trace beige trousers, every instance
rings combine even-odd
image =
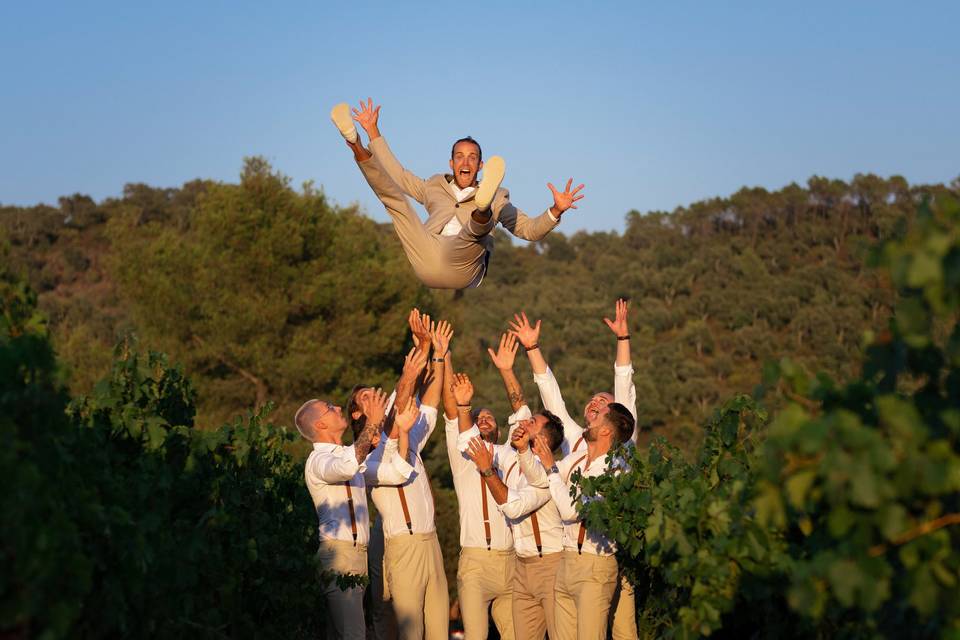
[[[377,640],[397,640],[398,634],[396,619],[389,593],[385,591],[384,566],[384,537],[381,517],[377,516],[371,525],[368,555],[368,563],[370,582],[368,593],[370,628],[368,628],[368,637]]]
[[[457,580],[459,602],[465,633],[465,640],[484,640],[488,637],[489,623],[488,609],[492,609],[492,615],[502,640],[514,640],[514,626],[512,612],[512,587],[514,576],[516,557],[514,550],[501,551],[472,548],[462,548],[459,558]]]
[[[585,553],[581,555],[574,551],[564,549],[557,574],[556,585],[555,620],[556,640],[605,640],[612,598],[618,582],[618,568],[615,556],[601,556]]]
[[[327,637],[336,640],[365,640],[365,627],[363,607],[364,588],[358,587],[342,590],[333,582],[327,582],[324,589],[329,613],[327,621]],[[367,550],[365,546],[356,546],[351,542],[328,540],[321,540],[317,556],[320,570],[326,572],[367,575]]]
[[[388,176],[375,156],[357,163],[362,173],[392,219],[395,230],[410,264],[418,278],[428,287],[440,289],[462,289],[467,287],[485,271],[486,248],[478,241],[490,232],[495,224],[492,216],[488,223],[481,225],[471,219],[461,230],[457,236],[442,236],[430,233],[426,228],[397,184]]]
[[[638,640],[638,631],[636,619],[636,608],[633,585],[622,574],[613,597],[612,606],[612,621],[611,628],[612,640]]]
[[[427,534],[400,535],[387,539],[385,543],[385,577],[392,601],[401,640],[448,640],[449,630],[449,595],[440,546],[435,532]]]
[[[555,581],[562,554],[557,552],[540,557],[526,558],[518,557],[513,587],[513,599],[512,608],[514,624],[514,633],[517,640],[543,640],[546,632],[552,640],[558,637],[555,628]]]

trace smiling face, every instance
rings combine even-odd
[[[495,418],[493,414],[489,409],[481,408],[476,413],[474,417],[477,426],[480,432],[482,439],[489,442],[497,442],[499,438],[498,426]]]
[[[614,398],[612,394],[606,392],[602,392],[594,395],[586,405],[584,411],[584,417],[587,424],[590,425],[595,424],[598,419],[609,411],[608,406],[610,403],[614,402]]]
[[[476,143],[468,141],[461,141],[454,146],[450,165],[456,185],[462,189],[476,184],[477,176],[482,167],[480,147]]]

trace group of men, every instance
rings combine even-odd
[[[583,408],[584,428],[567,411],[559,386],[539,346],[540,322],[531,323],[523,312],[516,315],[490,358],[499,371],[511,406],[506,444],[500,444],[499,423],[491,410],[473,405],[473,383],[465,373],[455,373],[450,347],[453,331],[447,321],[434,322],[414,309],[408,317],[415,345],[406,358],[399,381],[389,399],[381,390],[363,386],[354,387],[345,408],[319,400],[309,400],[296,412],[295,423],[302,436],[314,443],[304,476],[319,517],[320,561],[324,571],[370,575],[370,613],[376,638],[447,640],[449,620],[447,584],[436,529],[433,495],[421,455],[443,409],[447,452],[459,505],[461,549],[457,577],[458,602],[467,640],[487,638],[491,614],[501,638],[523,640],[606,639],[609,630],[615,640],[637,637],[632,587],[619,575],[615,542],[582,523],[577,507],[580,496],[571,490],[576,473],[588,477],[618,472],[623,460],[607,454],[619,444],[636,443],[636,400],[627,321],[628,303],[618,300],[614,320],[603,318],[617,340],[613,393],[596,393]],[[362,586],[342,590],[333,582],[327,588],[330,630],[334,638],[366,638]],[[534,413],[527,404],[513,367],[519,346],[525,349],[545,410]],[[366,491],[375,503],[378,519],[371,532]],[[341,436],[350,427],[354,443],[344,447]]]

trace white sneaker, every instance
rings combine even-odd
[[[357,141],[357,132],[351,116],[349,104],[345,103],[339,103],[332,108],[330,113],[331,119],[347,142],[354,143]]]
[[[505,162],[501,156],[493,156],[484,162],[483,171],[483,177],[478,187],[474,200],[478,210],[483,211],[489,208],[496,193],[501,184],[505,174]]]

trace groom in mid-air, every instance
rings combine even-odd
[[[484,164],[480,144],[468,136],[456,141],[452,147],[450,163],[451,174],[438,174],[424,180],[405,169],[395,158],[378,128],[379,106],[375,106],[370,98],[366,103],[360,102],[360,108],[351,110],[346,103],[337,104],[331,111],[331,117],[351,149],[363,175],[392,218],[394,227],[415,274],[428,287],[440,289],[461,289],[479,286],[485,274],[493,244],[492,230],[498,222],[515,236],[530,241],[539,241],[559,223],[562,214],[582,198],[582,184],[571,190],[572,179],[568,180],[565,191],[558,191],[551,183],[547,185],[553,195],[553,205],[537,217],[529,217],[510,202],[508,191],[500,187],[505,171],[505,162],[498,156],[493,156]],[[405,196],[410,196],[426,208],[429,218],[423,223]],[[363,147],[353,123],[355,119],[369,136],[369,148]],[[484,172],[483,180],[477,182],[481,168]]]

